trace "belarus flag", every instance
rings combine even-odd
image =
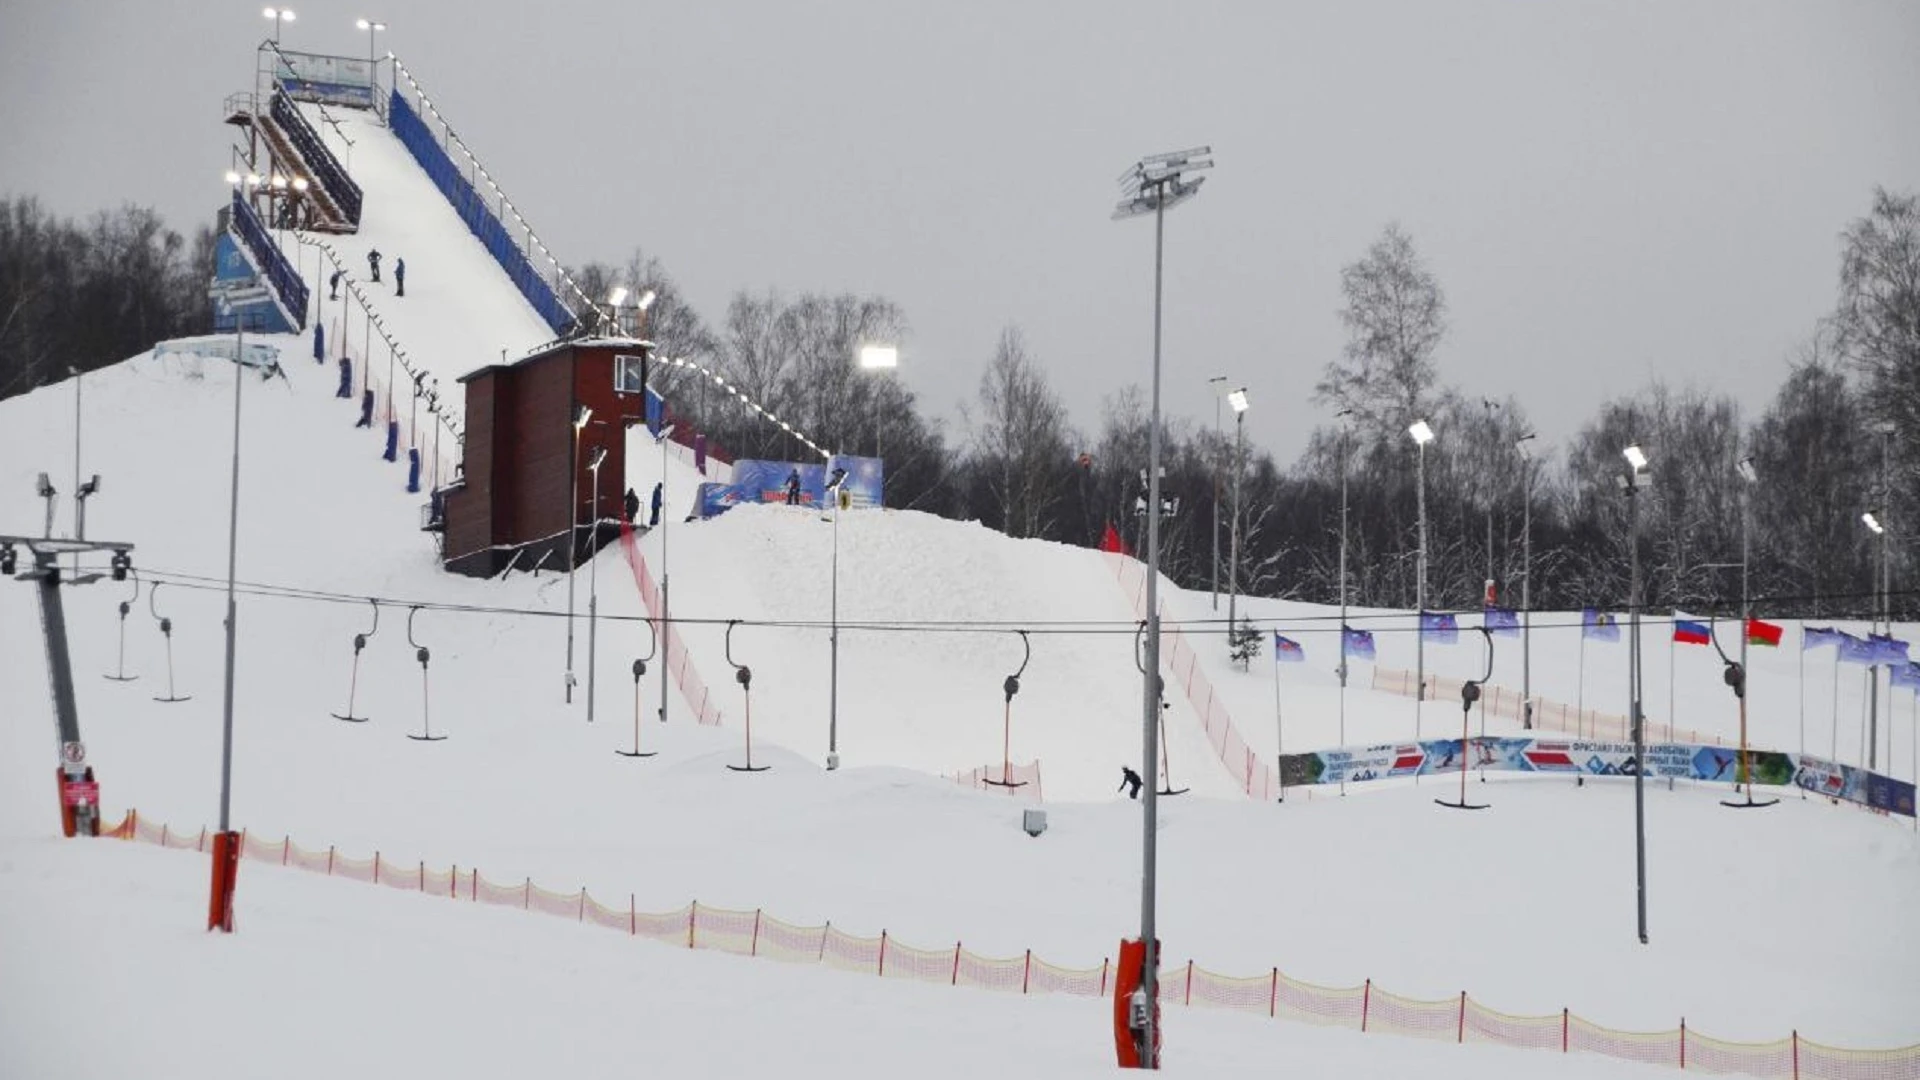
[[[1705,645],[1710,643],[1712,639],[1708,625],[1702,622],[1682,617],[1676,611],[1672,640],[1681,643]]]
[[[1748,644],[1775,647],[1779,646],[1782,636],[1783,629],[1780,625],[1768,623],[1757,618],[1749,617],[1745,626]]]

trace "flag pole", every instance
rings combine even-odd
[[[1837,747],[1837,705],[1839,688],[1838,684],[1840,665],[1840,639],[1835,639],[1835,655],[1832,686],[1832,696],[1830,730],[1830,762],[1837,766],[1839,762]]]
[[[1675,637],[1674,628],[1670,626],[1669,639],[1669,707],[1667,724],[1669,731],[1668,736],[1670,742],[1673,738],[1673,731],[1676,707],[1675,680]],[[1675,612],[1674,619],[1678,618],[1679,613]]]
[[[1281,702],[1279,637],[1276,633],[1274,653],[1274,679],[1276,730],[1276,777],[1282,777],[1280,759],[1284,752],[1284,732]],[[1284,803],[1285,793],[1284,780],[1281,778],[1279,801]]]
[[[1576,736],[1584,737],[1584,663],[1586,632],[1584,624],[1584,614],[1579,647],[1579,652],[1575,730]]]

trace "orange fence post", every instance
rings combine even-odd
[[[957,976],[961,952],[961,942],[956,940],[950,985],[957,985]],[[1103,991],[1104,989],[1104,978],[1103,980]]]
[[[750,956],[757,957],[757,941],[759,936],[762,913],[761,909],[756,908],[751,940],[750,947]]]
[[[1029,990],[1031,967],[1031,949],[1027,949],[1025,955],[1025,963],[1023,971],[1023,976],[1022,993],[1027,994]]]
[[[203,825],[196,846],[196,851],[201,852],[205,851],[207,831]]]
[[[1459,1014],[1457,1036],[1457,1043],[1464,1043],[1464,1026],[1467,998],[1467,994],[1464,990],[1460,992],[1459,1007]]]
[[[480,878],[480,873],[476,867],[472,872],[472,876],[470,886],[470,902],[477,902],[477,885]]]
[[[883,928],[880,941],[881,941],[879,952],[878,962],[877,975],[884,977],[884,966],[888,936],[887,931]]]
[[[457,864],[452,864],[449,876],[449,897],[457,900],[457,879],[458,877]]]
[[[827,938],[831,933],[831,923],[829,919],[824,925],[820,945],[816,957],[817,962],[824,959],[824,951]]]
[[[579,911],[577,921],[584,922],[584,908],[587,898],[587,891],[584,885],[580,891]]]
[[[1363,992],[1363,1005],[1362,1020],[1360,1029],[1363,1033],[1367,1030],[1370,1007],[1370,998],[1371,982],[1370,978],[1365,981]]]
[[[1109,958],[1103,957],[1101,979],[1100,996],[1104,997],[1106,993],[1109,963]]]
[[[690,950],[695,948],[695,940],[698,906],[696,901],[691,902],[689,911],[687,945]]]
[[[1680,1021],[1679,1034],[1679,1065],[1680,1069],[1684,1070],[1686,1066],[1686,1023],[1683,1016]]]
[[[424,859],[419,862],[419,891],[425,893],[424,874]]]
[[[1190,1005],[1193,980],[1194,961],[1190,958],[1187,970],[1186,984],[1185,988],[1183,1004]]]
[[[1799,1080],[1799,1059],[1797,1029],[1792,1032],[1792,1052],[1793,1080]]]
[[[630,893],[630,936],[637,935],[637,913],[635,905],[634,894]]]
[[[376,849],[376,856],[374,862],[374,867],[373,882],[377,884],[380,880],[380,871],[381,859],[380,852]]]
[[[330,845],[329,850],[327,868],[326,874],[331,877],[335,859],[335,847]]]
[[[1562,1048],[1563,1054],[1568,1052],[1569,1011],[1567,1008],[1563,1007],[1562,1024]]]
[[[287,865],[290,853],[290,834],[283,839],[283,851],[282,866]]]
[[[523,910],[530,910],[530,894],[531,888],[530,877],[526,877],[523,887]]]
[[[1272,972],[1272,980],[1270,992],[1270,1018],[1277,1016],[1277,979],[1278,973],[1276,965]]]

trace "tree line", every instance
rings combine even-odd
[[[1289,468],[1255,447],[1237,448],[1231,426],[1162,417],[1162,567],[1180,585],[1203,590],[1236,578],[1242,594],[1339,603],[1342,478],[1347,492],[1347,602],[1362,606],[1413,608],[1417,586],[1419,450],[1406,428],[1420,418],[1445,435],[1424,448],[1429,609],[1478,609],[1490,580],[1504,606],[1623,608],[1628,597],[1628,543],[1639,544],[1647,606],[1733,613],[1740,600],[1743,523],[1748,551],[1748,592],[1767,615],[1870,618],[1879,548],[1861,515],[1871,511],[1888,526],[1894,616],[1920,618],[1913,536],[1920,521],[1920,196],[1876,190],[1867,212],[1840,232],[1837,304],[1808,334],[1764,412],[1749,418],[1728,394],[1656,382],[1607,402],[1561,447],[1538,446],[1521,401],[1472,393],[1442,377],[1449,314],[1442,283],[1396,224],[1340,273],[1347,346],[1315,386],[1329,417]],[[1076,427],[1018,325],[1002,330],[957,433],[919,414],[914,393],[887,375],[857,368],[862,342],[897,342],[911,329],[904,311],[886,297],[737,291],[716,326],[691,309],[660,262],[638,252],[624,266],[588,265],[574,272],[593,296],[616,281],[657,291],[647,331],[663,355],[693,358],[778,418],[772,421],[690,368],[669,368],[657,386],[730,456],[798,458],[808,453],[782,423],[826,447],[888,459],[887,504],[977,521],[1011,535],[1096,546],[1111,527],[1131,550],[1144,548],[1149,407],[1140,386],[1121,386],[1106,398],[1096,427]],[[1628,533],[1622,448],[1641,444],[1651,459],[1651,486],[1638,491],[1638,533]],[[1228,566],[1235,478],[1241,484],[1238,562]]]

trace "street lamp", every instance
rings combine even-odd
[[[1154,155],[1142,159],[1119,177],[1123,198],[1112,216],[1117,220],[1151,213],[1155,220],[1154,328],[1152,385],[1149,425],[1148,499],[1155,512],[1160,506],[1160,414],[1164,212],[1194,196],[1206,177],[1185,175],[1212,168],[1211,148],[1203,147]],[[1160,692],[1160,625],[1157,592],[1160,514],[1148,514],[1146,561],[1146,654],[1143,677],[1143,773],[1150,778],[1158,774],[1156,730]],[[1157,1004],[1158,950],[1155,923],[1157,815],[1156,785],[1149,783],[1143,795],[1143,849],[1141,943],[1144,951],[1139,985],[1144,1001]],[[1137,1033],[1139,1059],[1145,1068],[1158,1068],[1153,1007],[1148,1005]]]
[[[575,596],[574,572],[577,567],[579,506],[578,501],[579,445],[581,433],[592,415],[591,407],[583,404],[576,404],[572,421],[572,450],[570,458],[570,498],[568,540],[568,603],[566,657],[565,700],[570,704],[576,679],[573,672],[575,630],[574,626]]]
[[[377,54],[375,43],[379,31],[387,30],[387,26],[383,21],[361,18],[356,21],[356,27],[369,33],[369,79],[373,78],[373,70],[377,63]]]
[[[589,640],[588,649],[589,676],[588,683],[587,716],[589,724],[595,719],[595,694],[597,659],[597,540],[599,528],[598,514],[600,470],[607,454],[605,445],[594,446],[587,466],[593,475],[593,508],[590,514],[591,544],[594,553],[590,558]]]
[[[1235,626],[1239,545],[1241,484],[1244,467],[1244,417],[1249,404],[1246,387],[1242,387],[1226,395],[1228,402],[1236,416],[1236,435],[1230,528],[1228,637],[1231,642]]]
[[[666,507],[667,444],[677,425],[663,422],[654,438],[661,452],[660,480],[662,495],[662,510],[659,523],[661,539],[660,617],[658,635],[661,672],[659,722],[667,722],[671,660],[669,592],[667,561],[668,523],[671,516]]]
[[[295,21],[297,16],[292,10],[284,8],[266,7],[263,11],[263,18],[274,20],[275,26],[273,41],[276,46],[280,43],[281,23]]]
[[[1423,620],[1425,612],[1427,573],[1427,532],[1424,475],[1424,460],[1425,448],[1436,436],[1425,419],[1418,419],[1407,430],[1418,447],[1417,492],[1418,543],[1416,593],[1417,618]],[[1424,626],[1416,626],[1416,741],[1420,733],[1420,703],[1424,701],[1425,692],[1424,675]]]
[[[837,608],[838,558],[838,524],[843,500],[845,472],[837,467],[825,488],[825,492],[832,499],[832,548],[830,578],[830,680],[829,743],[826,767],[829,771],[837,770],[839,763],[837,748],[837,656],[838,634]]]
[[[1521,579],[1523,686],[1523,729],[1532,729],[1533,702],[1530,691],[1530,614],[1531,546],[1531,503],[1535,465],[1532,444],[1537,436],[1529,431],[1514,444],[1522,460],[1523,480],[1523,565]]]
[[[1630,467],[1629,473],[1615,476],[1617,485],[1624,491],[1628,502],[1628,536],[1630,552],[1630,720],[1634,745],[1635,820],[1636,826],[1636,879],[1638,938],[1643,945],[1648,942],[1646,907],[1646,856],[1644,802],[1645,743],[1642,701],[1641,608],[1637,526],[1637,492],[1651,484],[1651,475],[1645,471],[1649,459],[1637,444],[1630,444],[1622,452]]]
[[[1219,535],[1219,507],[1221,492],[1219,460],[1216,449],[1213,467],[1212,518],[1212,576],[1211,581],[1212,609],[1217,612],[1218,608],[1220,572]],[[1216,448],[1221,438],[1221,404],[1228,382],[1228,375],[1217,375],[1206,380],[1214,393],[1216,406]]]

